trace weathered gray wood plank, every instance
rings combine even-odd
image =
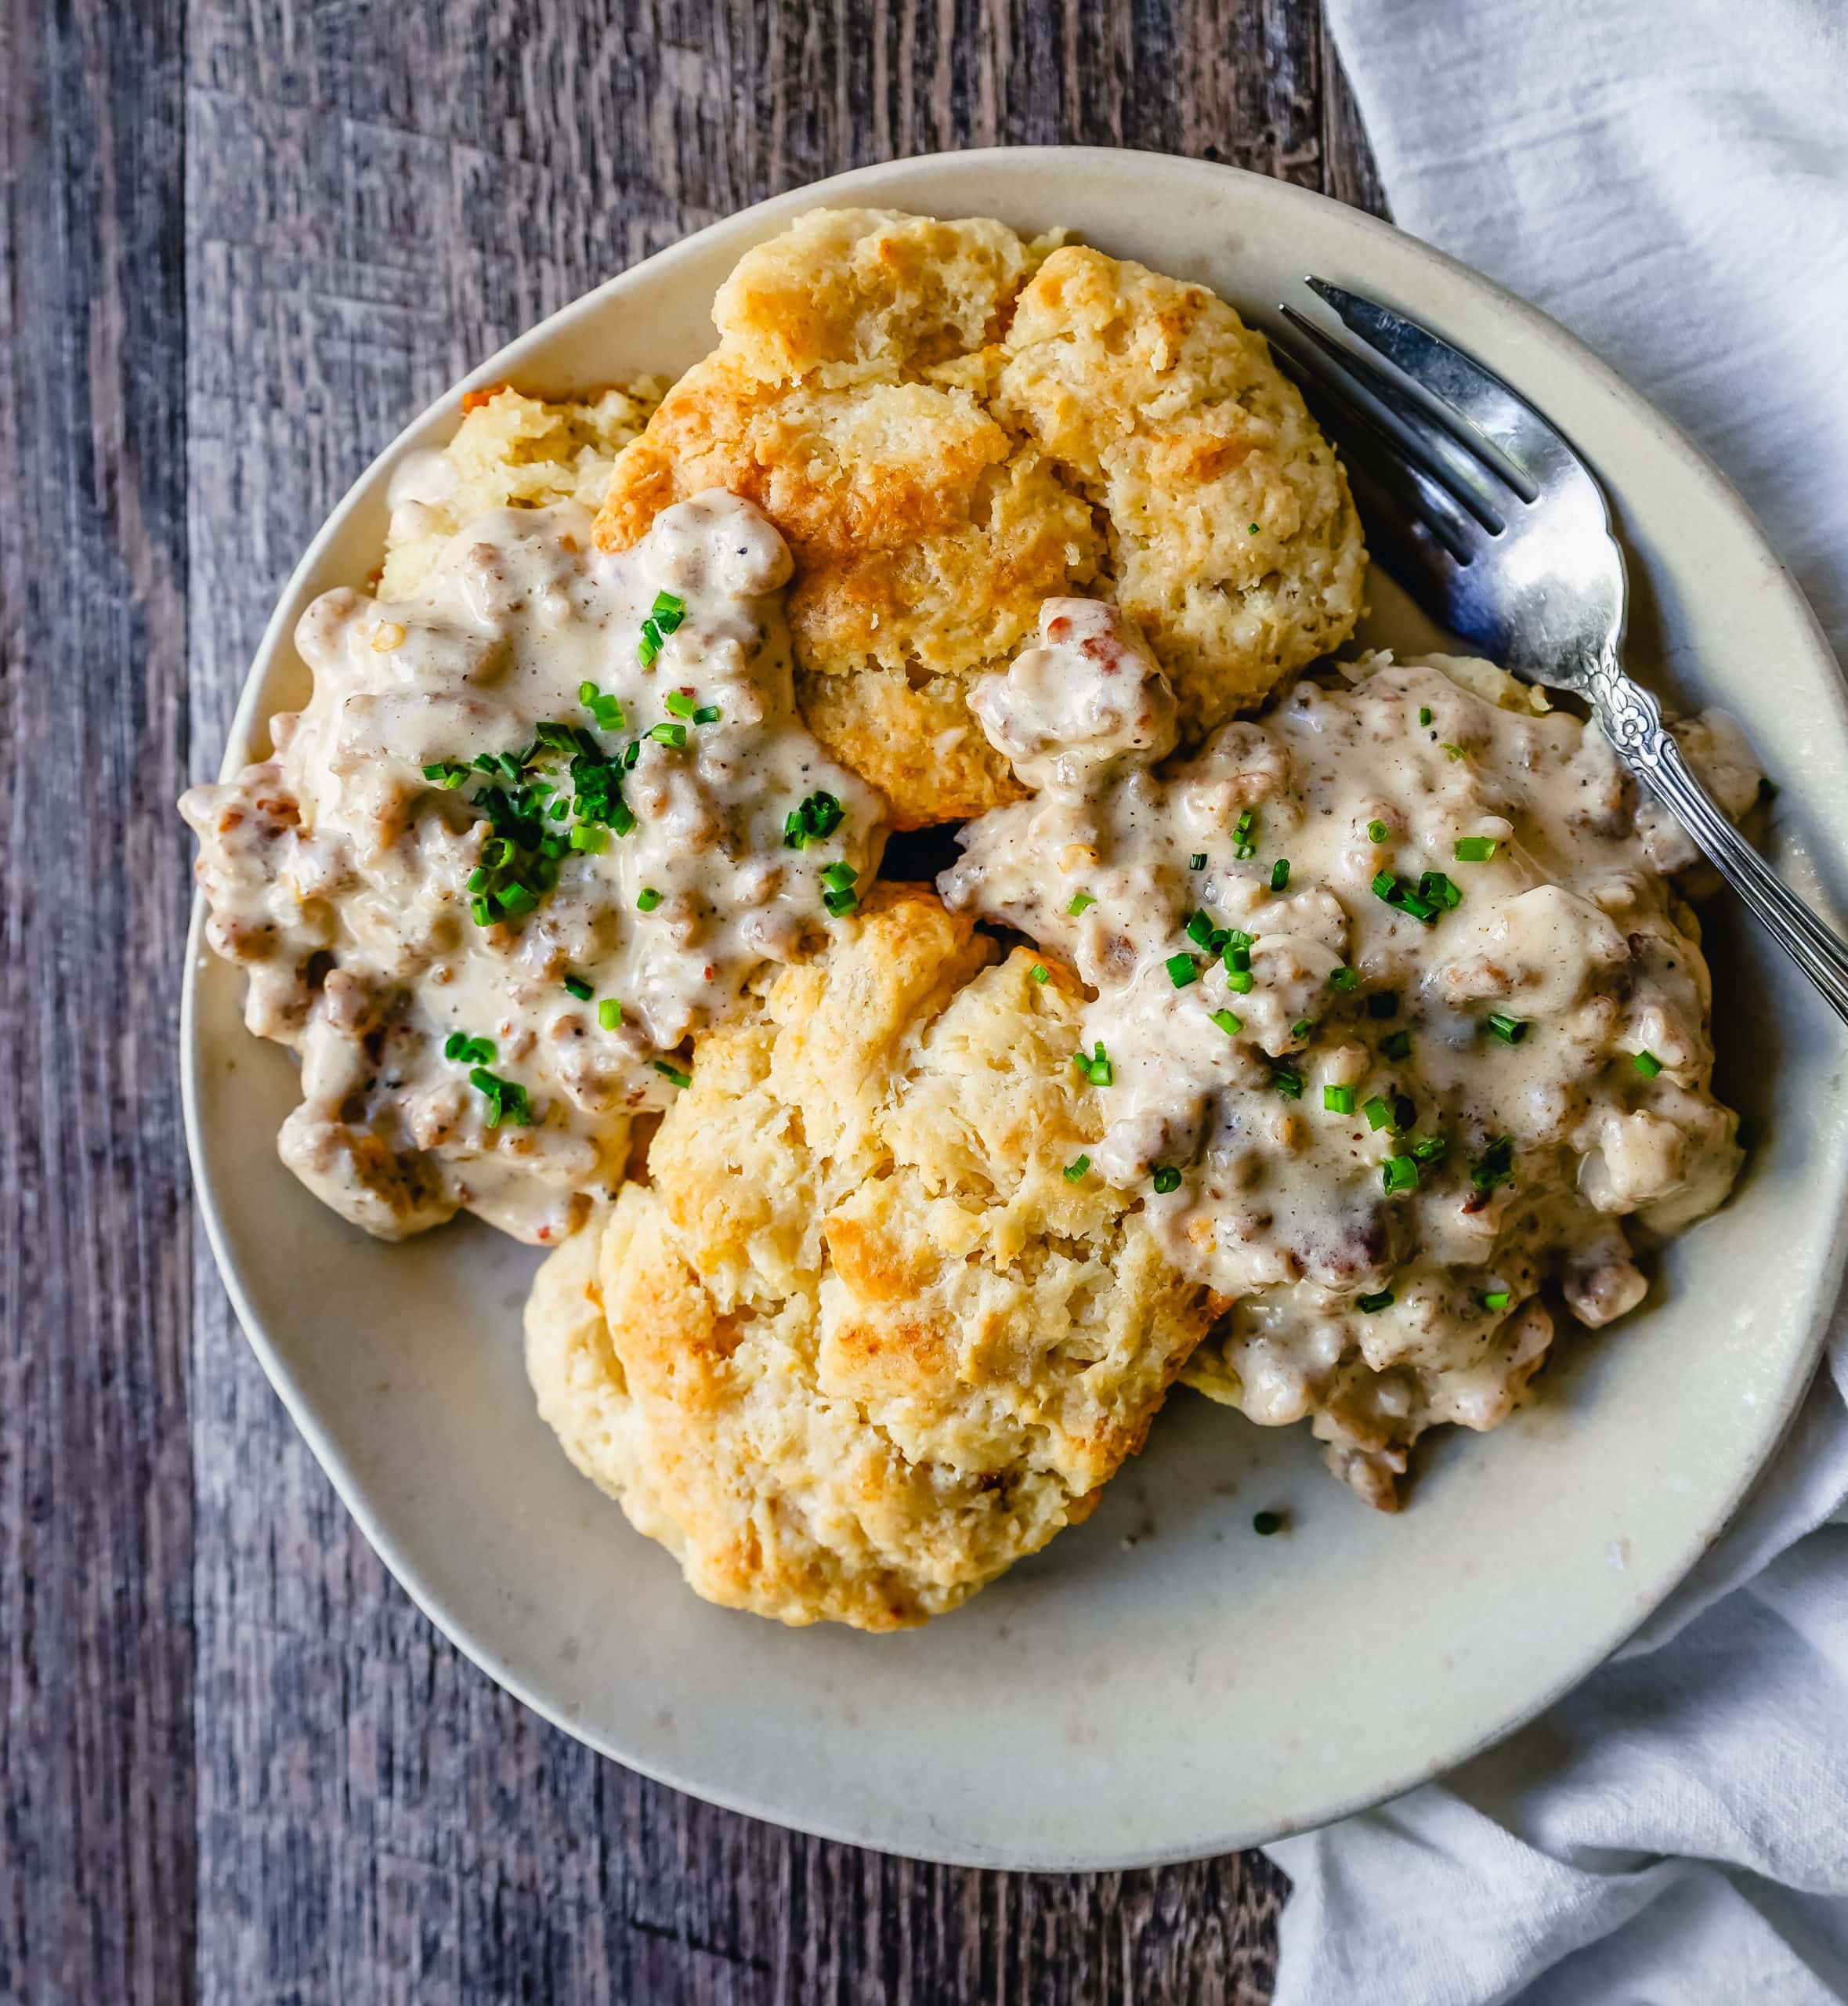
[[[713,1811],[597,1760],[499,1693],[422,1621],[348,1522],[238,1337],[191,1214],[177,1128],[173,1046],[188,848],[168,804],[184,779],[215,768],[243,669],[277,589],[322,514],[406,415],[504,339],[637,257],[760,196],[867,160],[948,147],[1061,139],[1166,148],[1233,161],[1378,205],[1364,147],[1311,0],[325,0],[308,7],[263,0],[0,0],[0,742],[9,781],[0,817],[0,1006],[17,1083],[0,1111],[0,1998],[155,2001],[640,2001],[658,2002],[1259,2001],[1267,1995],[1280,1881],[1255,1855],[1155,1873],[1063,1878],[958,1873],[855,1852]]]
[[[9,2001],[175,2001],[190,1990],[194,1916],[189,1440],[185,1405],[190,1206],[177,1109],[175,1015],[187,893],[186,845],[168,809],[186,764],[180,7],[154,0],[107,25],[96,7],[49,9],[9,0],[0,9],[0,959],[8,1086],[0,1106],[0,1997]]]

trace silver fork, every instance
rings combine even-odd
[[[1844,1022],[1848,1022],[1848,947],[1782,883],[1720,809],[1664,725],[1658,701],[1620,666],[1628,587],[1602,488],[1564,436],[1500,378],[1419,324],[1369,299],[1311,277],[1307,282],[1362,346],[1358,348],[1286,303],[1280,310],[1298,339],[1270,333],[1278,360],[1311,397],[1340,448],[1387,570],[1444,624],[1516,675],[1579,695],[1630,770],[1666,806]]]

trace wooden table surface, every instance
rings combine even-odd
[[[759,197],[869,160],[1003,141],[1121,143],[1226,160],[1381,206],[1315,0],[0,0],[0,1027],[17,1063],[0,1106],[0,2000],[88,2005],[410,2001],[1257,2002],[1268,1997],[1282,1880],[1256,1853],[1153,1872],[1065,1877],[944,1870],[819,1842],[705,1807],[595,1757],[505,1696],[432,1632],[349,1522],[236,1330],[192,1205],[178,1108],[176,1023],[191,846],[171,804],[186,782],[215,770],[237,691],[270,605],[310,534],[353,476],[417,408],[504,340],[632,261]]]

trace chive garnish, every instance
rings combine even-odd
[[[1228,969],[1226,978],[1228,986],[1230,990],[1240,994],[1249,994],[1254,987],[1254,977],[1249,969]]]
[[[1409,1153],[1396,1153],[1387,1158],[1382,1166],[1383,1189],[1389,1194],[1416,1189],[1419,1180],[1418,1166],[1416,1160]]]
[[[1490,860],[1495,855],[1499,847],[1499,839],[1488,837],[1466,837],[1458,839],[1453,847],[1456,860],[1461,861],[1479,862]]]
[[[684,724],[661,722],[650,728],[645,736],[664,744],[676,749],[683,748],[686,743],[686,728]]]
[[[1367,833],[1371,842],[1376,845],[1385,842],[1391,833],[1387,824],[1377,818],[1369,821],[1367,826]]]
[[[1049,971],[1043,965],[1036,964],[1030,971],[1030,977],[1034,982],[1043,984],[1050,981]]]
[[[707,725],[720,722],[721,715],[719,707],[714,705],[699,706],[693,713],[693,722],[697,725]]]
[[[491,1130],[497,1128],[504,1121],[512,1125],[526,1126],[532,1118],[526,1089],[522,1085],[504,1080],[479,1065],[470,1072],[470,1082],[487,1099],[488,1108],[486,1125]]]
[[[1152,1188],[1156,1193],[1164,1195],[1176,1190],[1181,1184],[1181,1175],[1178,1169],[1171,1166],[1158,1166],[1154,1168],[1152,1178]]]
[[[1090,1161],[1087,1154],[1081,1153],[1062,1170],[1062,1176],[1069,1183],[1076,1184],[1080,1182],[1089,1170]]]
[[[1528,1022],[1518,1019],[1505,1013],[1494,1013],[1486,1019],[1487,1027],[1497,1038],[1510,1045],[1518,1044],[1525,1037],[1530,1027]]]
[[[1511,1136],[1505,1135],[1492,1139],[1470,1169],[1470,1181],[1478,1190],[1486,1193],[1513,1179],[1513,1142]]]
[[[674,632],[684,620],[684,602],[679,596],[664,590],[658,592],[651,610],[650,616],[659,633],[664,635]]]
[[[567,992],[579,1001],[588,1001],[591,999],[594,991],[591,985],[575,975],[567,975],[563,978],[562,985]]]
[[[1197,871],[1205,869],[1207,861],[1206,853],[1195,853],[1190,855],[1189,870]]]
[[[423,777],[448,791],[460,787],[468,777],[472,769],[468,764],[459,761],[443,760],[425,766],[422,769]]]
[[[1651,1052],[1646,1049],[1638,1052],[1633,1056],[1633,1063],[1636,1070],[1646,1079],[1655,1079],[1663,1070],[1662,1062]]]
[[[1243,1028],[1243,1020],[1229,1009],[1222,1008],[1210,1013],[1210,1020],[1228,1037],[1235,1037]]]
[[[822,840],[832,833],[844,818],[844,810],[837,798],[823,791],[810,794],[785,820],[783,846],[800,849],[809,842]]]
[[[1358,971],[1347,965],[1338,965],[1328,976],[1329,986],[1340,992],[1351,992],[1358,987],[1360,978]]]
[[[1441,748],[1452,759],[1461,761],[1466,757],[1465,751],[1459,744],[1449,742],[1441,742]]]
[[[684,1088],[691,1085],[690,1075],[680,1070],[667,1061],[657,1059],[651,1062],[654,1069],[665,1077],[677,1088]]]
[[[1274,1066],[1271,1071],[1271,1084],[1277,1090],[1292,1099],[1300,1099],[1303,1093],[1304,1083],[1301,1074],[1289,1068]]]
[[[638,657],[644,668],[652,668],[658,658],[660,648],[661,632],[653,617],[643,621],[637,647]]]
[[[1270,881],[1272,891],[1281,892],[1286,888],[1289,880],[1291,866],[1289,859],[1278,859],[1273,865]]]
[[[1195,957],[1182,952],[1168,958],[1165,965],[1171,984],[1177,989],[1185,987],[1196,980],[1200,972]]]
[[[1504,1290],[1485,1292],[1481,1299],[1484,1308],[1492,1311],[1501,1311],[1509,1308],[1511,1298],[1510,1292]]]
[[[1408,1146],[1409,1153],[1419,1162],[1424,1163],[1438,1161],[1447,1153],[1448,1140],[1441,1135],[1416,1139]]]
[[[695,713],[696,707],[693,697],[685,690],[675,690],[667,693],[664,699],[665,708],[672,716],[685,719],[692,718]]]
[[[1097,903],[1096,899],[1088,893],[1081,893],[1074,896],[1066,908],[1069,916],[1077,916]]]
[[[600,1028],[606,1031],[613,1031],[619,1027],[622,1020],[623,1008],[619,999],[605,998],[600,1001],[598,1006],[598,1021]]]
[[[1291,1038],[1293,1042],[1300,1042],[1309,1038],[1315,1028],[1314,1020],[1306,1018],[1297,1020],[1292,1028]]]
[[[1099,1041],[1094,1046],[1094,1056],[1087,1058],[1081,1049],[1074,1055],[1074,1062],[1091,1084],[1102,1086],[1113,1084],[1113,1067],[1102,1043]]]
[[[1391,1124],[1392,1117],[1391,1107],[1384,1098],[1376,1095],[1369,1098],[1364,1104],[1362,1110],[1371,1129],[1376,1132]]]
[[[638,909],[644,912],[651,912],[662,903],[663,895],[657,890],[651,887],[646,887],[638,893],[636,903]]]
[[[1375,1313],[1391,1305],[1394,1300],[1392,1291],[1387,1291],[1372,1294],[1362,1294],[1356,1298],[1356,1306],[1362,1313],[1369,1314]]]
[[[497,1056],[497,1048],[493,1041],[482,1037],[473,1037],[458,1031],[450,1035],[443,1047],[444,1056],[448,1059],[474,1066],[491,1064]]]
[[[1419,708],[1419,722],[1421,726],[1428,726],[1433,721],[1433,712],[1428,705]]]
[[[1401,1063],[1409,1057],[1412,1046],[1411,1035],[1409,1031],[1401,1028],[1380,1041],[1379,1048],[1381,1057],[1392,1063]]]
[[[1327,1084],[1323,1088],[1323,1104],[1325,1110],[1345,1115],[1352,1113],[1355,1108],[1355,1092],[1351,1085]]]

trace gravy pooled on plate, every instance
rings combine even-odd
[[[963,831],[964,857],[939,881],[948,904],[1010,925],[1067,958],[1094,991],[1074,1063],[1103,1097],[1105,1138],[1076,1175],[1141,1186],[1171,1259],[1237,1306],[1188,1368],[1192,1382],[1268,1425],[1312,1416],[1335,1468],[1374,1504],[1391,1507],[1410,1442],[1437,1421],[1488,1428],[1504,1418],[1552,1339],[1550,1284],[1582,1321],[1598,1326],[1634,1307],[1645,1293],[1621,1220],[1673,1228],[1716,1208],[1738,1171],[1735,1120],[1710,1094],[1709,982],[1693,919],[1665,874],[1694,860],[1680,827],[1638,797],[1604,738],[1485,663],[1362,663],[1351,687],[1304,680],[1260,721],[1227,724],[1195,759],[1156,771],[1174,743],[1174,703],[1163,678],[1112,607],[1072,599],[1046,603],[1039,643],[978,687],[971,706],[1035,798],[989,813]],[[1734,813],[1752,799],[1759,777],[1734,726],[1720,717],[1683,727],[1686,743]]]
[[[754,969],[793,959],[830,918],[852,910],[872,867],[880,798],[823,753],[796,718],[779,594],[790,565],[782,537],[751,505],[713,491],[667,509],[633,551],[600,552],[580,505],[490,511],[461,532],[422,585],[399,603],[338,589],[307,609],[296,642],[316,680],[306,708],[273,720],[273,755],[225,784],[190,790],[181,807],[198,836],[212,946],[247,970],[248,1028],[299,1053],[303,1098],[280,1135],[283,1159],[326,1203],[376,1235],[400,1238],[467,1209],[526,1240],[556,1241],[620,1185],[631,1116],[666,1105],[686,1077],[682,1041],[724,1016]]]

